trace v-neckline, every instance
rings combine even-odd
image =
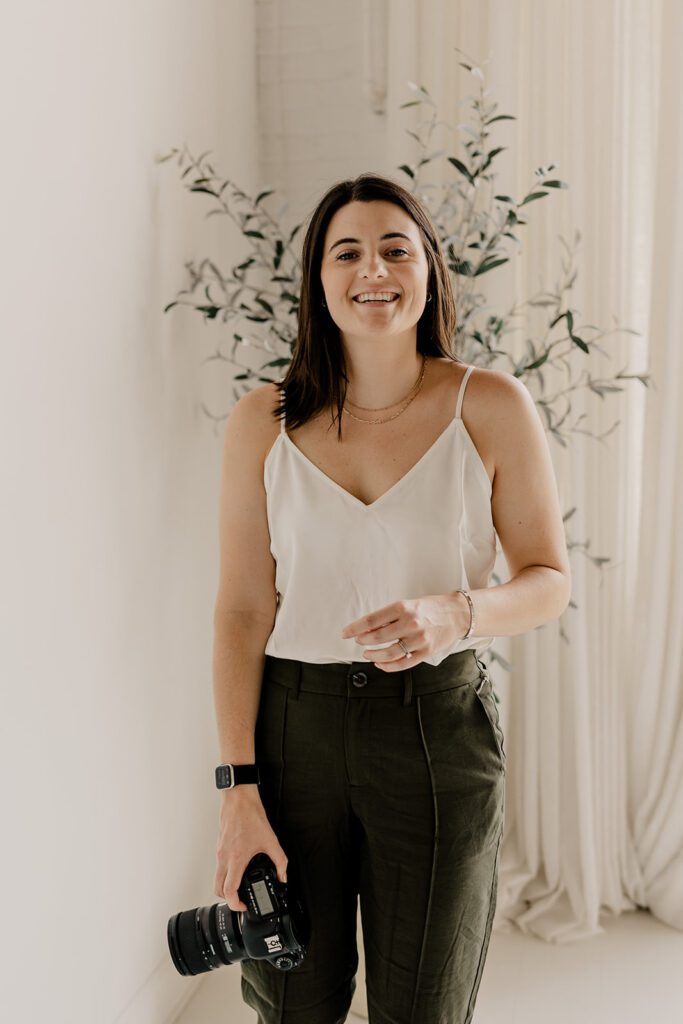
[[[429,456],[449,433],[455,424],[462,421],[454,416],[444,429],[414,464],[391,487],[370,503],[366,503],[340,485],[323,471],[307,456],[297,447],[284,430],[280,434],[285,440],[293,451],[325,481],[349,500],[367,511],[373,510],[381,503],[393,495],[396,490],[418,470]]]

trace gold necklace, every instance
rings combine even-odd
[[[423,353],[423,358],[421,371],[417,380],[408,393],[409,396],[406,402],[405,398],[399,401],[405,401],[405,405],[398,412],[391,416],[384,419],[374,419],[370,420],[362,419],[354,415],[350,410],[346,408],[346,400],[342,408],[347,414],[359,422],[377,424],[387,422],[396,418],[403,412],[414,399],[421,388],[425,373],[426,365],[426,357]],[[394,406],[389,406],[376,409],[371,409],[357,405],[354,407],[368,411],[383,411]]]

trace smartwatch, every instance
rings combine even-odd
[[[259,769],[257,764],[243,764],[239,765],[227,763],[218,766],[215,770],[216,786],[219,789],[229,789],[233,788],[237,785],[245,783],[260,783]]]

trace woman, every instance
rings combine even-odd
[[[570,571],[554,473],[543,427],[527,388],[510,374],[467,366],[452,355],[456,312],[446,264],[431,218],[413,195],[385,177],[366,175],[331,187],[314,211],[304,242],[299,331],[289,370],[280,383],[256,388],[236,404],[227,422],[220,504],[220,582],[215,615],[215,697],[221,757],[226,764],[258,764],[261,778],[223,791],[214,890],[234,911],[247,909],[236,892],[249,859],[260,850],[271,856],[281,881],[295,874],[312,922],[307,956],[298,968],[282,973],[263,960],[242,960],[242,995],[263,1024],[334,1024],[345,1020],[355,991],[357,898],[361,909],[369,1017],[372,1024],[467,1024],[472,1016],[492,928],[504,811],[505,750],[491,680],[479,656],[497,636],[520,634],[562,614],[570,598]],[[489,588],[498,533],[512,579]]]

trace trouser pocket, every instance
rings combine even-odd
[[[474,690],[480,707],[483,711],[489,725],[491,736],[504,768],[506,764],[506,755],[504,743],[504,735],[501,725],[497,705],[497,699],[490,676],[486,670],[482,668],[480,679],[474,683]]]

